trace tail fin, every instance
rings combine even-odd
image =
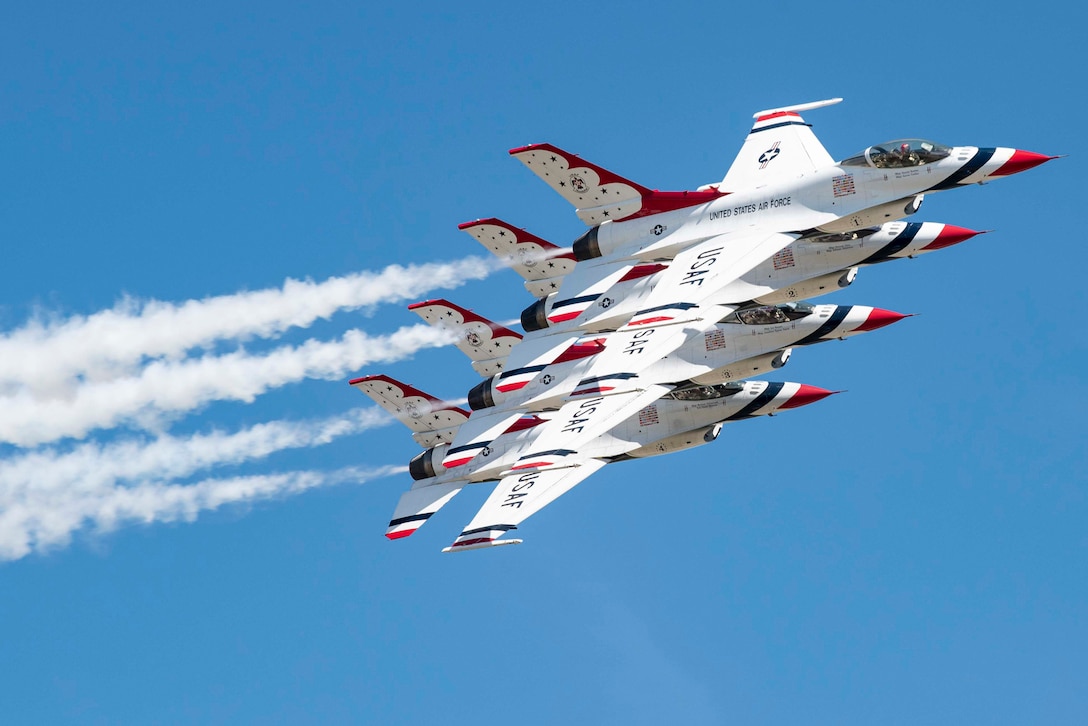
[[[561,248],[526,231],[495,218],[488,218],[460,224],[459,228],[470,235],[498,257],[508,263],[525,281],[526,288],[537,298],[542,298],[559,289],[563,277],[575,268],[576,260],[570,249]]]
[[[416,442],[426,448],[442,443],[451,443],[457,430],[469,418],[470,413],[447,402],[443,402],[415,388],[384,375],[372,375],[351,380],[350,384],[368,396],[410,429]]]
[[[521,335],[503,326],[493,322],[446,300],[437,299],[412,304],[407,308],[419,315],[431,325],[442,328],[452,328],[458,335],[456,347],[471,359],[473,368],[482,376],[486,377],[501,372],[512,347],[522,339]]]
[[[462,480],[436,484],[430,484],[413,488],[403,494],[397,504],[386,533],[386,537],[392,540],[410,536],[436,512],[456,495],[467,482]]]
[[[760,111],[753,116],[756,120],[741,149],[723,180],[716,188],[726,192],[753,187],[783,176],[799,174],[832,165],[834,161],[798,112],[817,108],[841,102],[841,98]]]
[[[594,226],[610,220],[617,221],[656,214],[706,203],[724,195],[713,188],[699,191],[665,192],[650,189],[617,175],[550,144],[534,144],[513,149],[508,152],[520,161],[575,207],[578,216],[586,225]]]

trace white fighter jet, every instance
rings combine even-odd
[[[470,413],[387,376],[377,375],[355,379],[350,382],[412,430],[414,439],[427,449],[409,462],[409,471],[416,483],[400,499],[385,535],[392,540],[411,535],[466,485],[478,482],[499,481],[483,507],[446,551],[458,551],[496,545],[521,543],[520,539],[499,539],[500,535],[512,529],[606,464],[676,452],[715,441],[723,424],[797,408],[820,400],[836,392],[803,384],[757,381],[681,387],[616,424],[607,433],[585,441],[578,463],[556,467],[543,467],[537,459],[537,441],[548,419],[535,415],[521,417],[492,441],[486,451],[452,475],[436,461]],[[585,411],[601,402],[600,398],[582,401]]]
[[[597,421],[626,416],[671,390],[650,369],[690,340],[706,334],[721,320],[752,299],[768,302],[791,283],[783,279],[753,280],[750,273],[801,239],[827,239],[826,235],[863,236],[874,227],[916,212],[924,194],[1010,175],[1055,158],[1009,148],[950,147],[924,140],[909,139],[872,146],[840,163],[831,159],[798,112],[839,102],[832,100],[759,112],[740,153],[722,182],[687,192],[661,192],[645,187],[544,143],[510,151],[571,204],[583,221],[594,226],[572,245],[578,264],[562,278],[559,290],[542,303],[549,327],[530,332],[511,351],[494,389],[505,396],[502,404],[474,414],[460,430],[443,464],[449,469],[464,465],[524,411],[567,406],[573,416],[582,397],[608,392],[607,404],[597,408]],[[602,424],[594,422],[589,427],[597,435]],[[812,294],[795,288],[792,296]]]
[[[847,287],[855,281],[859,268],[894,260],[911,258],[949,247],[985,233],[947,224],[927,222],[893,222],[844,233],[818,233],[802,237],[739,278],[751,285],[752,303],[766,304],[809,299]],[[495,218],[462,224],[461,228],[467,231],[525,279],[526,288],[539,299],[521,313],[522,328],[531,331],[552,327],[555,322],[549,316],[555,302],[551,292],[558,289],[564,277],[573,267],[571,248],[561,248],[528,232]]]
[[[647,376],[672,383],[708,385],[747,378],[781,368],[790,360],[794,348],[832,340],[840,340],[887,326],[910,316],[884,309],[857,305],[815,305],[802,301],[782,304],[746,307],[730,314],[703,335],[692,338],[667,358],[656,363]],[[505,357],[522,336],[518,333],[447,300],[437,299],[413,304],[408,307],[430,324],[453,332],[456,346],[471,360],[473,368],[486,379],[470,390],[467,397],[470,409],[478,411],[496,406],[506,400],[501,385]],[[542,406],[534,410],[545,411],[548,407]]]

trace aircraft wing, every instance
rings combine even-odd
[[[531,450],[525,454],[511,467],[511,471],[527,471],[570,466],[594,452],[586,447],[595,439],[674,389],[673,385],[656,383],[642,384],[635,380],[624,380],[613,392],[605,381],[599,381],[590,389],[604,393],[584,393],[566,403],[543,424]],[[630,448],[639,448],[636,443]]]
[[[529,517],[539,511],[604,466],[607,462],[592,458],[586,458],[563,468],[511,473],[501,479],[483,506],[450,547],[445,548],[443,552],[454,552],[500,545],[520,543],[518,539],[505,540],[500,538],[507,532],[515,529]]]
[[[708,299],[720,304],[745,302],[748,298],[734,299],[723,299],[721,293],[733,282],[796,240],[801,235],[794,233],[770,232],[764,230],[747,230],[723,234],[692,246],[677,254],[639,311],[631,319],[625,327],[630,328],[653,322],[667,321]]]
[[[834,161],[798,112],[839,103],[841,98],[760,111],[754,115],[756,120],[741,149],[723,180],[716,188],[724,193],[759,186],[786,176],[796,176],[832,165]]]

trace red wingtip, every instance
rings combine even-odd
[[[402,538],[409,536],[414,533],[417,529],[407,529],[393,532],[387,532],[385,536],[390,540],[394,540]]]
[[[1053,159],[1060,158],[1057,156],[1050,156],[1017,149],[1013,153],[1010,159],[998,169],[989,175],[990,177],[1005,176],[1021,172],[1035,167]]]
[[[833,391],[805,384],[801,384],[799,390],[786,402],[779,407],[779,410],[797,408],[813,403],[840,392],[841,391]]]
[[[989,232],[989,230],[983,231],[977,231],[962,227],[945,224],[935,240],[922,248],[925,251],[940,249],[960,243],[975,236]]]
[[[873,308],[866,321],[856,328],[854,332],[864,332],[878,329],[897,322],[909,316],[905,314],[878,308]]]

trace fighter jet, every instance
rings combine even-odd
[[[898,322],[909,315],[873,307],[853,305],[813,305],[804,301],[770,306],[750,306],[730,314],[709,331],[688,341],[671,356],[658,362],[647,376],[676,384],[687,383],[703,385],[739,380],[779,369],[790,359],[794,348],[832,340],[841,340]],[[486,379],[470,390],[467,397],[470,408],[475,411],[493,407],[506,401],[501,374],[506,355],[521,338],[520,334],[447,300],[435,299],[407,306],[431,325],[454,332],[456,346],[471,360],[473,368]],[[521,408],[526,412],[540,412],[559,407],[562,398],[540,398]]]
[[[953,225],[929,222],[893,222],[845,233],[814,233],[803,237],[761,263],[740,278],[749,288],[752,304],[767,304],[810,299],[850,286],[856,279],[860,268],[899,259],[912,258],[952,246],[985,233]],[[555,305],[553,293],[540,287],[539,267],[525,267],[517,262],[523,260],[563,259],[568,263],[573,256],[570,248],[561,248],[530,233],[496,219],[461,224],[461,228],[469,231],[524,278],[526,286],[538,299],[521,313],[522,328],[532,331],[551,327],[550,311]],[[546,280],[548,287],[557,290],[563,278],[574,267],[557,264]],[[583,322],[581,329],[595,329],[593,325]],[[497,238],[505,240],[501,247],[492,241]]]
[[[836,392],[804,384],[755,381],[681,387],[614,426],[609,432],[587,441],[578,463],[554,469],[541,465],[536,445],[546,417],[524,416],[494,440],[485,452],[454,475],[437,463],[459,425],[466,421],[470,413],[387,376],[378,375],[353,379],[351,383],[412,430],[414,439],[427,449],[409,462],[409,471],[416,484],[401,497],[385,535],[392,540],[409,536],[468,484],[498,480],[497,486],[474,518],[446,552],[522,542],[498,538],[606,464],[676,452],[715,441],[723,424],[766,415],[811,404]]]

